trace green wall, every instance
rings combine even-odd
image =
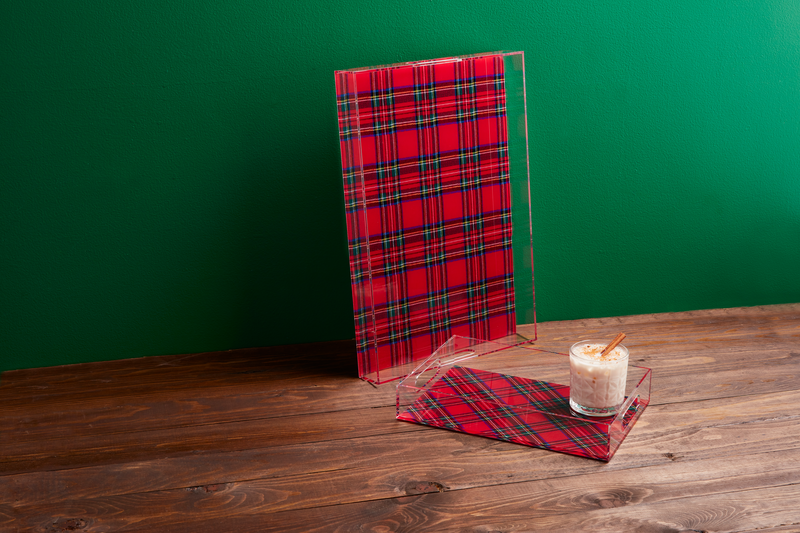
[[[562,0],[385,2],[240,0],[229,2],[4,0],[0,14],[0,369],[349,338],[353,336],[334,95],[333,70],[502,49],[526,51],[537,309],[540,321],[800,301],[800,4],[795,0],[566,1]]]

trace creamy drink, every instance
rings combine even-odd
[[[618,345],[605,355],[601,355],[608,344],[601,341],[585,340],[574,344],[570,349],[570,408],[581,414],[591,416],[615,416],[618,407],[624,402],[629,352],[624,346]]]

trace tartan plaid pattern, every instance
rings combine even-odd
[[[637,399],[623,416],[621,427],[614,429],[620,433],[612,438],[610,428],[613,418],[595,419],[579,418],[569,409],[569,387],[546,382],[462,367],[454,366],[407,410],[399,415],[398,419],[457,431],[606,461],[610,460],[619,444],[630,429],[645,405]]]
[[[509,171],[503,61],[499,54],[416,63],[335,73],[356,340],[361,375],[403,365],[427,356],[454,335],[492,340],[515,332]]]

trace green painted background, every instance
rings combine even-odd
[[[89,361],[348,338],[353,336],[332,71],[383,63],[507,49],[526,51],[533,194],[534,247],[538,318],[548,320],[800,301],[800,4],[795,0],[452,1],[199,1],[6,0],[0,4],[0,370]]]

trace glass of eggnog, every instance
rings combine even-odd
[[[625,399],[625,393],[629,353],[627,348],[622,345],[618,345],[605,355],[601,355],[608,343],[594,340],[583,340],[572,345],[569,352],[570,366],[570,408],[581,415],[604,417],[616,415],[618,409]]]

